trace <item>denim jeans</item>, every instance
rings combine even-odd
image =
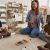
[[[50,42],[50,39],[49,41],[50,37],[49,39],[48,38],[45,34],[40,32],[38,27],[32,28],[26,27],[28,28],[25,28],[20,31],[22,35],[23,34],[26,34],[30,36],[31,37],[36,37],[44,41]]]
[[[29,36],[30,32],[31,34],[32,28],[27,27],[20,30],[21,35],[22,34],[28,34]]]
[[[27,34],[32,37],[34,37],[38,36],[39,32],[39,28],[36,27],[32,28],[28,27],[26,28],[25,28],[20,31],[22,35],[23,34]]]
[[[40,38],[40,39],[49,43],[50,41],[50,37],[47,36],[43,33],[39,33],[38,38]]]

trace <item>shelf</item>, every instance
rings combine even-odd
[[[0,12],[2,15],[2,13],[6,14],[6,12]]]
[[[6,13],[6,10],[4,9],[0,9],[0,13],[3,14],[1,13]]]
[[[0,17],[0,19],[3,19],[7,17],[5,17]]]
[[[18,7],[8,7],[11,8],[20,8]]]
[[[0,6],[0,8],[5,8],[7,7]]]
[[[6,5],[2,3],[0,3],[0,8],[6,8]]]
[[[0,18],[0,21],[3,23],[1,24],[6,24],[6,20],[2,18],[1,20]]]

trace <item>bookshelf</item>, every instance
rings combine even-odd
[[[18,15],[16,18],[18,18],[18,21],[20,21],[23,22],[24,19],[25,17],[22,16],[24,15],[24,11],[28,11],[26,10],[27,7],[26,5],[23,6],[22,3],[16,3],[16,2],[15,3],[14,2],[8,2],[9,3],[3,4],[3,3],[0,3],[0,19],[3,23],[6,23],[6,20],[5,19],[7,17],[7,10],[11,10],[11,13],[10,14],[11,14],[11,16],[15,13],[15,16]],[[17,20],[17,19],[16,20]]]
[[[6,22],[5,17],[6,19],[6,4],[0,3],[0,20],[2,23],[3,24],[7,23]]]

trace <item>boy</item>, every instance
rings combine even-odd
[[[44,31],[46,36],[47,36],[48,41],[46,45],[44,47],[38,46],[38,49],[41,50],[50,50],[50,18],[49,16],[47,23],[44,27]]]

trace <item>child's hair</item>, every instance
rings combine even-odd
[[[0,20],[0,27],[2,27],[2,22]]]
[[[7,18],[12,18],[10,13],[11,11],[12,10],[7,10]]]
[[[47,24],[50,20],[50,15],[47,15],[46,23],[47,21]]]

